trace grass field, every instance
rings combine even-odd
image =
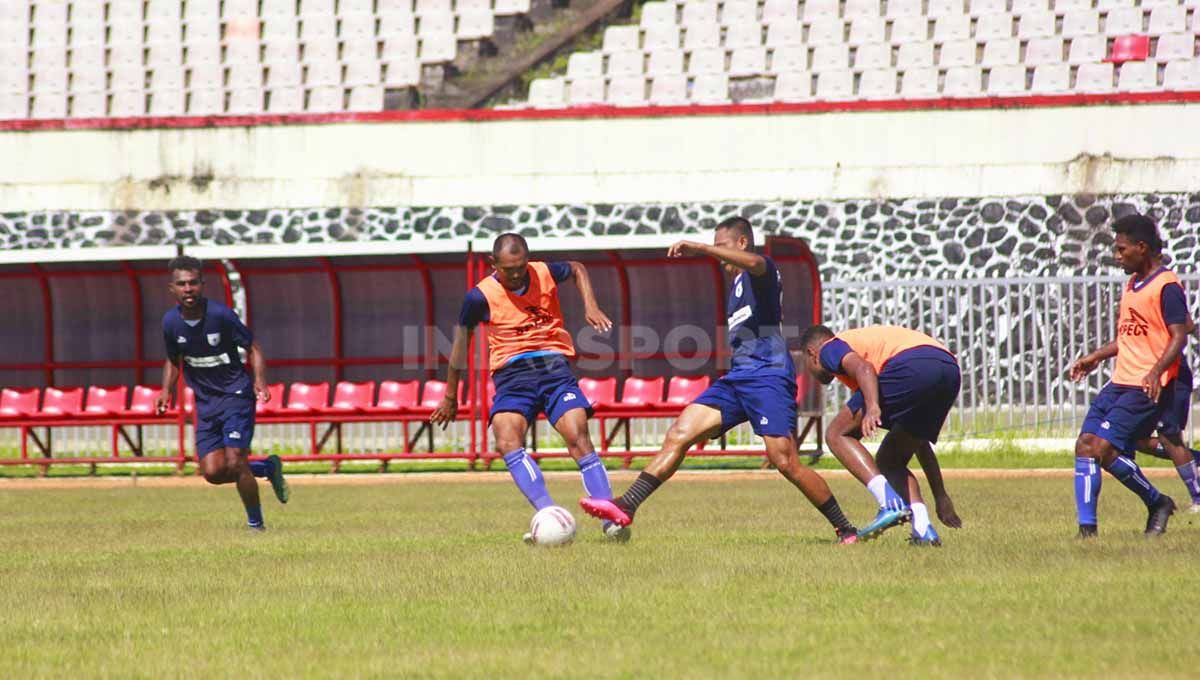
[[[943,532],[947,545],[940,549],[911,549],[899,530],[875,543],[838,548],[822,518],[779,478],[742,475],[681,479],[664,487],[642,510],[630,545],[603,544],[595,524],[574,508],[580,485],[573,476],[554,477],[550,489],[580,518],[581,537],[565,550],[530,549],[518,540],[531,512],[508,483],[476,481],[296,485],[290,506],[267,505],[268,533],[246,532],[233,489],[188,484],[175,488],[0,488],[0,607],[7,650],[0,658],[0,677],[55,676],[502,676],[580,677],[851,676],[885,671],[894,677],[1195,677],[1190,580],[1200,551],[1200,520],[1178,514],[1162,540],[1143,539],[1144,511],[1134,497],[1111,479],[1105,483],[1100,541],[1075,542],[1070,477],[993,480],[950,479],[966,528]],[[855,483],[837,478],[831,483],[854,520],[874,514],[867,493]],[[1156,483],[1182,501],[1178,480],[1159,476]]]

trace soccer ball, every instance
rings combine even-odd
[[[530,531],[534,544],[540,546],[560,546],[569,544],[573,541],[576,531],[576,523],[574,517],[565,509],[559,506],[550,506],[538,511],[531,520]]]

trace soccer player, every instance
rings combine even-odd
[[[1156,426],[1156,436],[1138,441],[1136,450],[1166,460],[1172,460],[1192,500],[1188,512],[1193,514],[1200,513],[1200,481],[1195,469],[1200,462],[1200,451],[1188,448],[1181,438],[1188,419],[1193,388],[1193,375],[1185,354],[1181,352],[1179,372],[1175,380],[1175,391],[1171,407],[1165,411]],[[1189,323],[1189,327],[1194,327],[1194,323]]]
[[[782,281],[773,260],[755,253],[752,227],[746,219],[735,216],[716,225],[713,245],[681,240],[669,248],[668,257],[703,255],[717,259],[734,278],[727,302],[729,337],[732,350],[731,369],[685,408],[669,429],[659,453],[617,501],[589,497],[581,500],[581,507],[590,514],[624,526],[631,523],[640,505],[677,470],[689,449],[697,443],[713,438],[748,420],[756,434],[762,438],[770,462],[832,523],[841,544],[857,542],[857,531],[845,516],[824,479],[799,462],[795,437],[797,415],[795,369],[781,331]]]
[[[807,373],[826,385],[836,378],[854,392],[826,429],[826,442],[840,462],[870,491],[881,507],[875,523],[863,530],[877,534],[901,521],[911,512],[912,528],[910,541],[915,545],[939,546],[941,540],[932,524],[917,481],[907,467],[914,454],[925,471],[933,493],[939,518],[949,527],[961,528],[961,522],[947,493],[933,448],[946,418],[960,391],[961,373],[955,356],[934,338],[914,330],[893,326],[876,326],[847,330],[835,335],[829,328],[818,324],[807,329],[801,339]],[[888,430],[873,460],[860,440],[881,428]]]
[[[489,414],[496,444],[516,485],[536,511],[554,505],[538,463],[523,449],[528,426],[543,412],[565,441],[569,453],[580,469],[585,493],[598,498],[611,498],[611,489],[605,467],[593,448],[587,428],[592,406],[578,386],[567,359],[576,356],[572,339],[565,328],[558,295],[558,284],[573,279],[583,300],[587,324],[600,333],[609,332],[613,323],[598,307],[586,268],[579,261],[553,262],[530,261],[528,244],[520,234],[506,232],[495,239],[490,261],[494,270],[466,294],[455,330],[448,371],[446,396],[431,416],[431,422],[444,426],[456,418],[459,379],[466,362],[469,341],[477,324],[487,322],[491,373],[497,391]],[[619,541],[628,540],[629,531],[606,522],[603,526],[605,537]],[[523,540],[533,541],[527,533]]]
[[[246,511],[249,528],[260,531],[265,530],[256,477],[268,478],[280,503],[288,502],[289,491],[278,456],[272,455],[265,460],[253,461],[248,460],[255,424],[255,397],[266,403],[270,397],[265,374],[265,357],[249,330],[229,308],[203,296],[202,264],[196,257],[180,256],[171,260],[168,266],[170,276],[169,289],[179,304],[164,315],[162,323],[167,357],[163,367],[162,391],[156,402],[156,410],[160,415],[167,410],[176,386],[181,364],[185,380],[195,393],[195,444],[200,470],[207,481],[215,485],[235,483]],[[238,348],[245,349],[251,373],[247,374],[239,355]]]
[[[1174,387],[1189,321],[1184,292],[1175,274],[1161,265],[1159,258],[1163,244],[1153,220],[1133,213],[1113,221],[1114,251],[1117,262],[1131,278],[1122,290],[1116,340],[1077,360],[1070,368],[1070,378],[1080,381],[1106,359],[1117,357],[1112,378],[1092,402],[1076,442],[1075,489],[1080,538],[1091,538],[1097,535],[1097,510],[1101,481],[1101,466],[1142,499],[1149,511],[1145,533],[1150,536],[1163,534],[1177,505],[1153,486],[1130,456],[1138,440],[1148,436],[1162,417],[1171,410],[1176,391]],[[1195,482],[1195,465],[1178,471],[1190,488]]]

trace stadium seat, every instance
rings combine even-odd
[[[342,83],[342,65],[335,61],[320,61],[318,62],[309,62],[305,68],[304,83],[306,87],[327,86],[338,85]]]
[[[298,85],[272,87],[267,90],[266,97],[267,104],[266,113],[279,114],[297,113],[304,110],[305,98],[305,91]]]
[[[1011,11],[1014,15],[1021,17],[1031,14],[1035,14],[1051,12],[1050,4],[1049,0],[1012,0]]]
[[[882,43],[886,41],[886,23],[883,19],[876,17],[861,17],[854,20],[850,23],[848,39],[849,45],[858,46]]]
[[[378,397],[374,405],[363,409],[370,413],[390,413],[413,409],[419,405],[419,398],[420,382],[415,380],[405,381],[386,380],[379,383]]]
[[[436,380],[428,380],[423,384],[421,392],[421,398],[417,408],[431,412],[439,405],[446,395],[447,385],[444,381]],[[460,390],[466,385],[460,382]],[[461,394],[459,400],[462,404]]]
[[[697,25],[716,25],[718,22],[718,4],[715,2],[687,2],[683,3],[680,24],[685,28],[690,28]]]
[[[812,85],[812,74],[805,72],[780,72],[776,78],[773,98],[778,101],[787,102],[807,102],[813,100]]]
[[[85,414],[93,416],[111,416],[118,415],[127,409],[127,402],[128,388],[122,384],[115,386],[90,386],[86,393],[86,405],[84,409]]]
[[[214,64],[209,65],[197,65],[188,69],[188,83],[189,89],[218,89],[223,87],[224,83],[224,70],[220,65]]]
[[[585,377],[579,379],[578,383],[581,390],[593,408],[598,410],[612,406],[616,401],[616,385],[617,381],[615,377],[595,378]]]
[[[803,26],[798,22],[785,21],[769,25],[767,33],[767,46],[775,48],[784,47],[797,47],[805,45],[803,34]]]
[[[938,61],[939,67],[948,68],[960,66],[974,66],[977,62],[977,44],[972,40],[949,42],[942,46]]]
[[[146,44],[179,45],[183,43],[183,25],[176,19],[159,19],[146,23]]]
[[[300,14],[302,17],[307,16],[331,16],[335,14],[335,5],[334,0],[300,0]]]
[[[164,89],[151,91],[148,112],[152,116],[183,116],[186,111],[185,101],[186,97],[185,89]]]
[[[227,82],[230,89],[249,88],[257,88],[263,86],[263,68],[257,64],[234,64],[227,69]],[[298,64],[275,64],[270,67],[268,85],[278,87],[299,84],[300,80],[300,70]]]
[[[1180,6],[1179,0],[1142,0],[1139,5],[1145,9],[1153,9],[1159,7],[1171,7]],[[1186,1],[1181,5],[1186,8],[1188,7],[1188,3]]]
[[[542,78],[533,80],[530,84],[528,103],[535,108],[555,109],[565,107],[565,81],[561,78]]]
[[[1148,36],[1139,35],[1119,36],[1114,39],[1110,55],[1106,60],[1118,64],[1130,61],[1143,61],[1149,58],[1150,42]]]
[[[152,19],[161,19],[167,21],[172,21],[178,23],[181,21],[181,3],[177,0],[148,0],[145,9],[145,16],[148,21]]]
[[[409,37],[415,37],[415,17],[410,13],[404,14],[388,14],[380,17],[379,28],[379,36],[385,40],[398,39]]]
[[[239,39],[227,41],[223,62],[229,64],[237,63],[241,64],[248,63],[258,63],[260,56],[260,44],[256,41]],[[271,53],[264,59],[269,62],[280,61],[277,55],[281,52],[285,52],[285,48],[291,46],[281,43],[272,43]],[[180,51],[173,51],[177,55]]]
[[[346,61],[345,66],[345,74],[343,82],[346,86],[373,86],[381,83],[380,64],[373,60],[365,61]]]
[[[1164,73],[1163,89],[1176,92],[1185,91],[1195,91],[1200,90],[1200,59],[1191,61],[1183,61],[1171,62],[1166,65]]]
[[[193,88],[187,92],[187,112],[191,115],[216,115],[222,113],[224,109],[225,92],[218,88]]]
[[[366,413],[374,403],[375,382],[371,381],[356,382],[350,381],[339,381],[335,387],[332,404],[325,410],[332,413]]]
[[[205,65],[217,65],[222,63],[221,49],[219,45],[209,44],[201,45],[189,45],[184,50],[184,63],[190,66]]]
[[[327,408],[329,399],[329,383],[315,383],[293,382],[289,386],[285,409],[289,413],[295,413],[316,412]]]
[[[8,120],[21,119],[30,117],[29,106],[29,99],[24,93],[4,93],[0,92],[0,119]]]
[[[309,89],[306,106],[306,111],[322,113],[336,112],[344,110],[345,104],[345,91],[339,86],[324,85]]]
[[[688,71],[689,75],[714,74],[724,73],[726,69],[726,54],[724,49],[718,48],[696,50],[692,52],[688,62]]]
[[[102,66],[83,66],[72,70],[70,77],[70,90],[74,92],[99,92],[107,90],[107,75]]]
[[[674,376],[669,379],[666,399],[662,402],[661,407],[672,410],[679,410],[691,403],[703,393],[710,385],[711,381],[708,376],[690,377]]]
[[[110,26],[131,24],[131,20],[135,20],[140,25],[143,18],[144,9],[142,0],[110,0],[108,14],[108,19]]]
[[[981,65],[985,67],[1010,66],[1020,64],[1020,42],[1015,39],[1006,39],[1002,40],[993,40],[986,43],[983,50]]]
[[[605,29],[601,53],[606,54],[627,51],[637,51],[641,49],[640,42],[640,29],[636,26],[611,26]]]
[[[571,106],[598,104],[602,102],[604,97],[604,81],[602,76],[592,78],[581,78],[570,80],[568,87],[568,101]]]
[[[855,53],[854,66],[855,71],[864,71],[870,69],[892,68],[893,64],[892,45],[888,43],[864,44],[858,47]],[[806,67],[802,64],[801,67],[793,70],[802,70]]]
[[[676,5],[671,2],[648,2],[642,5],[639,25],[644,29],[653,26],[669,25],[673,26],[677,23]]]
[[[1096,4],[1098,9],[1102,11],[1128,8],[1132,8],[1137,4],[1137,0],[1097,0]]]
[[[1027,45],[1024,63],[1028,66],[1035,66],[1064,63],[1064,44],[1061,37],[1048,37],[1031,40]]]
[[[1037,66],[1034,70],[1030,92],[1038,94],[1055,94],[1068,92],[1070,88],[1070,66],[1065,63],[1046,63]]]
[[[994,13],[979,16],[976,24],[975,37],[977,41],[982,42],[999,39],[1008,39],[1013,37],[1013,25],[1012,16],[1006,13]]]
[[[938,96],[938,70],[934,68],[918,68],[908,70],[902,73],[900,93],[902,98],[909,99],[932,98]]]
[[[646,29],[643,39],[643,49],[647,51],[658,49],[677,49],[681,46],[680,31],[679,26],[669,25],[664,25],[660,26],[653,26]]]
[[[69,106],[69,116],[73,118],[104,118],[107,114],[107,92],[94,90],[88,91],[74,90],[71,95]]]
[[[531,0],[495,0],[493,8],[494,13],[498,16],[503,16],[524,15],[530,13],[532,6]]]
[[[864,71],[860,80],[858,94],[859,99],[872,100],[895,99],[897,94],[897,71],[889,69],[880,69]]]
[[[422,35],[420,39],[420,62],[425,63],[438,63],[454,61],[457,51],[457,42],[455,36],[451,33]]]
[[[250,115],[262,113],[263,109],[264,91],[259,87],[244,86],[230,89],[227,106],[227,113],[241,115]]]
[[[421,17],[432,15],[452,13],[452,9],[453,5],[452,0],[415,0],[413,11],[416,16]]]
[[[914,42],[900,44],[897,54],[896,66],[900,70],[929,67],[934,66],[934,44],[930,42]]]
[[[982,71],[979,67],[967,66],[949,68],[946,72],[943,88],[943,95],[947,97],[976,97],[980,95],[982,90]]]
[[[1161,36],[1158,41],[1154,56],[1158,62],[1163,63],[1172,61],[1191,60],[1196,57],[1196,36],[1191,33],[1176,33]]]
[[[969,5],[969,15],[976,17],[1005,12],[1007,11],[1007,0],[970,0]]]
[[[606,69],[606,73],[609,77],[640,76],[644,71],[644,53],[640,51],[634,51],[616,52],[609,55]]]
[[[727,26],[749,23],[759,24],[758,7],[756,0],[726,0],[721,8],[720,21],[722,25]]]
[[[767,72],[766,61],[766,50],[763,46],[733,50],[730,57],[729,76],[734,78],[741,77],[749,77],[763,74]]]
[[[929,21],[925,16],[907,16],[896,19],[892,24],[892,28],[889,39],[892,44],[900,44],[913,41],[924,41],[929,39]]]
[[[1124,92],[1133,92],[1158,90],[1158,65],[1154,62],[1140,61],[1142,62],[1130,62],[1122,64],[1118,76],[1117,90]]]
[[[606,101],[610,104],[618,106],[641,106],[646,104],[645,79],[640,75],[635,76],[624,76],[612,78],[608,87]]]
[[[843,17],[848,20],[864,17],[880,17],[880,4],[879,0],[846,0],[845,6],[843,10]]]
[[[854,94],[854,75],[852,71],[846,70],[829,70],[817,73],[815,99],[825,101],[835,101],[852,99]]]
[[[647,75],[653,77],[664,75],[675,75],[683,72],[684,52],[678,49],[651,50],[648,57],[648,64],[646,70]]]
[[[1023,40],[1050,37],[1056,35],[1056,15],[1049,11],[1037,13],[1032,13],[1021,15],[1018,21],[1018,37]]]
[[[733,49],[757,47],[763,45],[762,25],[756,22],[733,24],[726,29],[724,40],[725,49]]]
[[[847,45],[826,45],[816,48],[813,52],[811,70],[817,73],[836,70],[844,70],[849,68],[849,53]]]
[[[927,16],[932,19],[939,19],[943,17],[963,15],[965,11],[963,0],[929,0],[926,12]]]
[[[1026,68],[1022,65],[1007,65],[990,68],[987,92],[991,95],[1012,95],[1021,94],[1026,91]]]
[[[1099,34],[1099,13],[1089,8],[1069,11],[1063,15],[1060,33],[1064,38],[1073,38],[1085,36],[1091,36]]]
[[[663,105],[670,106],[687,104],[687,77],[681,74],[659,74],[652,77],[649,103],[653,105]]]
[[[1102,61],[1106,55],[1107,42],[1104,36],[1096,35],[1094,36],[1085,36],[1074,38],[1071,42],[1068,54],[1068,63],[1074,65],[1080,65],[1094,63]]]
[[[721,104],[729,102],[728,76],[724,74],[705,74],[694,77],[690,98],[694,103],[703,104]]]
[[[820,20],[810,25],[807,40],[807,44],[815,47],[825,45],[839,45],[845,42],[846,29],[843,20],[836,18],[829,18]]]
[[[384,107],[384,88],[377,85],[359,85],[350,89],[347,101],[347,110],[357,112],[365,112],[382,111]]]
[[[889,0],[887,3],[887,11],[886,15],[888,19],[893,20],[916,17],[921,17],[923,10],[923,4],[922,0]]]
[[[1065,13],[1085,10],[1091,10],[1093,6],[1093,0],[1052,0],[1054,11],[1058,14],[1067,14]]]
[[[839,0],[805,0],[804,5],[803,22],[807,24],[814,24],[826,20],[838,18],[840,6]]]
[[[419,62],[414,58],[408,59],[395,59],[387,60],[383,63],[384,69],[383,84],[388,87],[414,87],[419,84],[421,67]]]
[[[599,52],[577,52],[570,55],[568,62],[566,76],[568,80],[573,80],[599,77],[603,75],[603,54]]]
[[[661,377],[646,378],[634,376],[626,379],[622,388],[621,399],[619,403],[623,406],[656,406],[662,403],[665,378]]]
[[[54,417],[78,415],[82,413],[83,409],[84,388],[80,387],[65,388],[47,387],[44,391],[42,405],[38,412],[39,416]]]
[[[1112,63],[1087,63],[1079,66],[1076,75],[1074,90],[1078,92],[1103,93],[1112,91],[1114,70]]]
[[[63,92],[43,92],[34,95],[30,109],[30,117],[34,119],[59,119],[66,118],[67,112],[67,95]]]
[[[1107,12],[1104,33],[1110,37],[1131,34],[1140,33],[1145,30],[1143,13],[1140,8],[1124,7]]]
[[[150,416],[157,415],[155,409],[155,403],[161,392],[161,388],[153,385],[139,385],[134,387],[131,393],[130,403],[128,407],[121,410],[120,415],[127,416]]]
[[[771,73],[796,73],[808,71],[808,49],[801,47],[785,47],[776,49],[772,53],[771,66]]]
[[[453,35],[455,26],[455,16],[451,13],[442,13],[419,15],[417,25],[419,37],[443,34]]]
[[[40,390],[35,388],[5,388],[0,391],[0,419],[13,419],[36,414],[39,410]]]
[[[381,52],[381,58],[385,60],[406,59],[416,59],[419,53],[417,40],[415,35],[399,35],[389,37],[384,40]]]
[[[769,25],[779,22],[796,22],[799,18],[797,3],[793,0],[766,0],[762,8],[762,23]],[[643,17],[645,10],[643,7]]]
[[[715,23],[710,24],[696,24],[687,26],[684,35],[684,48],[690,50],[714,47],[719,47],[721,37],[720,26]]]
[[[936,20],[934,25],[933,40],[938,43],[971,39],[971,24],[969,15],[961,14],[940,17]]]
[[[413,4],[412,0],[379,0],[373,4],[375,13],[382,16],[393,14],[413,14]],[[366,0],[355,0],[355,2],[363,2]],[[367,11],[371,11],[368,6]]]

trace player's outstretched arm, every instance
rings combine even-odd
[[[444,428],[456,418],[458,406],[457,397],[461,373],[466,369],[468,348],[473,331],[461,325],[456,325],[447,373],[446,385],[446,393],[441,402],[430,416],[430,422],[436,425],[440,425]]]
[[[270,399],[270,391],[267,383],[265,355],[257,342],[252,342],[247,351],[247,361],[253,377],[255,395],[260,402],[267,403]]]
[[[171,399],[174,394],[179,374],[178,366],[168,358],[164,363],[162,371],[162,388],[159,395],[155,401],[155,408],[156,414],[161,415],[168,410]]]
[[[1070,369],[1070,379],[1076,382],[1081,380],[1096,368],[1100,363],[1117,355],[1118,346],[1115,340],[1085,356],[1080,358],[1073,363]]]
[[[668,251],[668,257],[682,257],[694,255],[707,255],[715,258],[724,263],[750,272],[752,276],[759,276],[766,272],[767,268],[765,258],[750,251],[716,246],[687,240],[681,240],[672,245]]]
[[[881,408],[879,398],[878,376],[872,365],[856,353],[850,352],[842,358],[842,369],[855,380],[864,398],[864,412],[861,427],[862,438],[868,438],[881,426]]]
[[[597,333],[605,333],[612,329],[612,322],[600,308],[596,300],[586,267],[579,261],[570,261],[571,272],[584,304],[586,321]]]
[[[953,528],[961,528],[962,522],[957,514],[952,501],[946,490],[938,461],[931,445],[927,442],[922,442],[921,446],[917,449],[916,456],[921,467],[925,474],[934,497],[937,516],[947,526]]]

